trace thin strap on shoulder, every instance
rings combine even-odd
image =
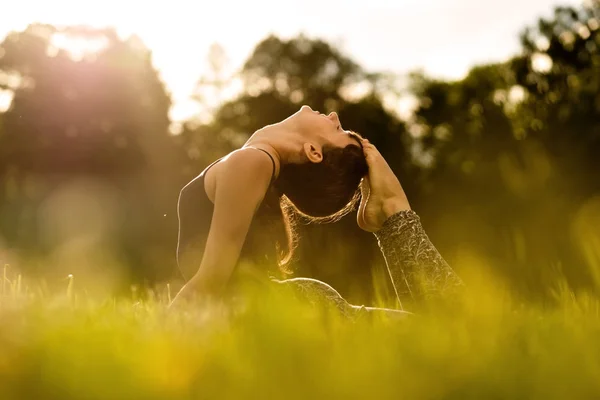
[[[210,164],[204,169],[200,175],[200,176],[204,176],[211,167],[212,167],[223,159],[225,157],[221,157]]]
[[[273,170],[272,174],[271,183],[275,180],[276,176],[276,165],[275,161],[273,157],[270,153],[263,149],[251,146],[247,146],[244,148],[249,148],[261,151],[265,153],[271,160],[273,166]]]

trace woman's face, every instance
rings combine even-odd
[[[333,112],[328,115],[323,114],[317,111],[312,110],[310,107],[305,105],[297,113],[292,116],[300,127],[302,134],[306,136],[307,140],[315,141],[321,146],[343,148],[349,145],[356,145],[360,146],[359,140],[348,131],[344,130],[338,117],[337,113]]]

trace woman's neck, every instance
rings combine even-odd
[[[267,126],[256,131],[248,140],[243,147],[249,146],[260,147],[270,152],[277,160],[278,164],[301,163],[305,161],[303,149],[304,141],[297,128],[294,126],[293,121],[286,120],[281,122]]]

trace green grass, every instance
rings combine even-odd
[[[282,294],[268,293],[251,296],[247,308],[235,310],[214,306],[185,308],[169,312],[166,291],[141,301],[108,299],[92,300],[77,293],[70,278],[63,292],[53,296],[26,289],[19,279],[9,280],[4,274],[0,302],[0,399],[238,399],[242,398],[307,399],[318,398],[367,399],[484,399],[507,398],[538,399],[588,399],[600,397],[600,300],[591,296],[563,290],[551,306],[520,304],[504,290],[480,280],[467,295],[446,306],[426,307],[416,316],[402,322],[377,318],[347,321],[324,309],[312,308]]]

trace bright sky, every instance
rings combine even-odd
[[[154,62],[172,94],[175,104],[171,114],[175,120],[185,119],[198,111],[189,96],[206,65],[208,47],[215,42],[224,47],[232,68],[238,68],[260,40],[270,33],[290,37],[302,32],[311,37],[323,38],[341,47],[344,51],[369,70],[382,70],[403,73],[420,68],[434,76],[448,78],[461,78],[473,64],[489,61],[499,61],[507,58],[519,51],[518,33],[526,26],[535,22],[538,16],[550,15],[555,5],[580,5],[578,0],[304,0],[220,0],[216,1],[178,0],[18,0],[3,8],[0,17],[0,38],[12,30],[23,30],[30,22],[42,22],[60,25],[85,24],[96,26],[114,25],[124,36],[136,32],[153,51]]]

